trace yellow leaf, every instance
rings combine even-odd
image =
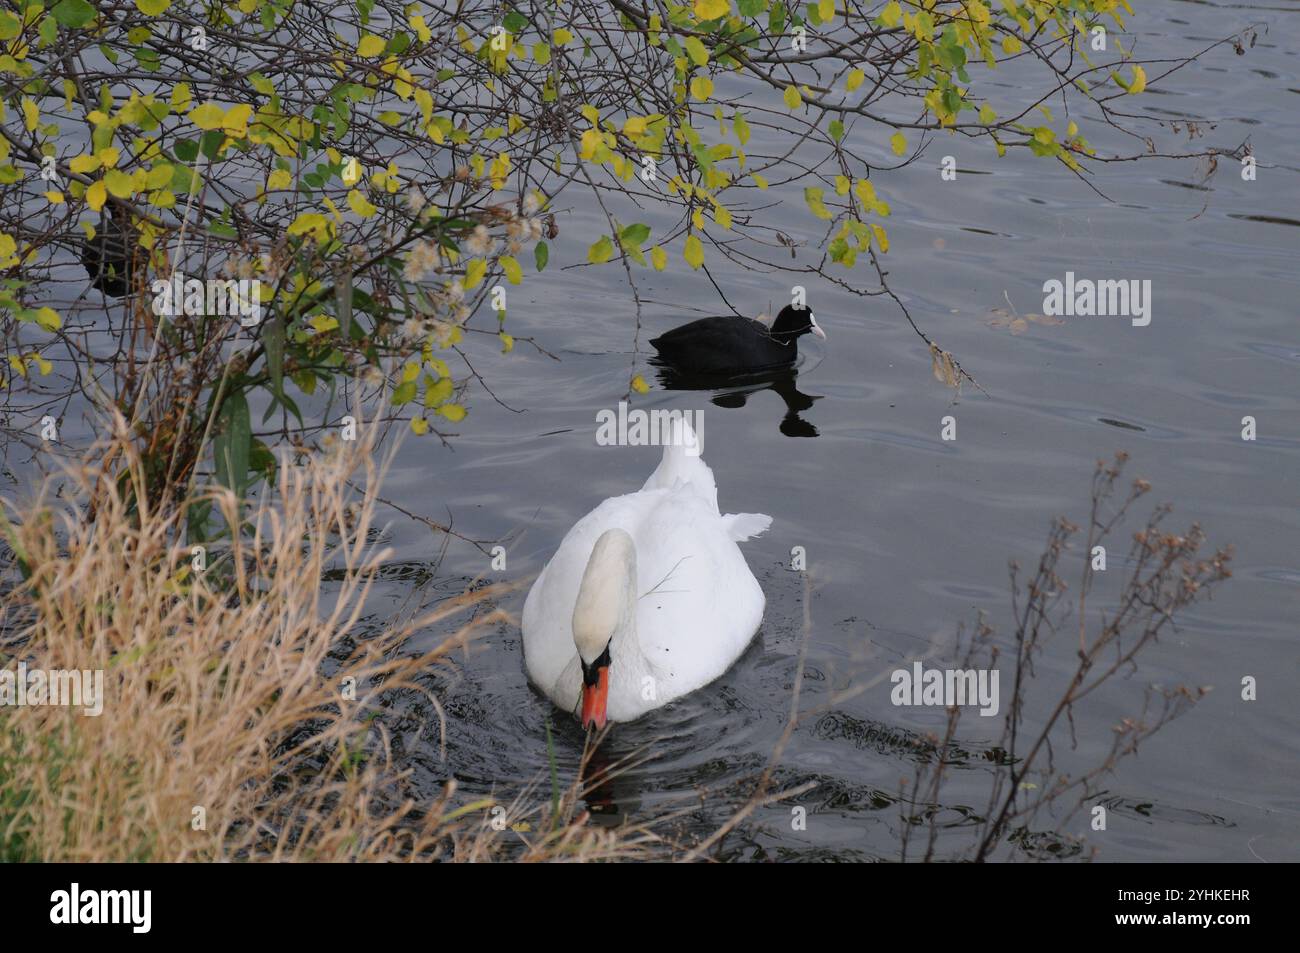
[[[323,215],[316,213],[301,213],[290,226],[286,232],[291,236],[309,234],[318,241],[323,241],[330,237],[334,234],[334,224]]]
[[[768,187],[768,182],[764,177],[756,173],[752,173],[752,177],[757,187],[761,190],[766,190]]]
[[[522,270],[517,260],[511,256],[503,256],[500,260],[504,275],[511,284],[517,285],[521,283],[522,279]]]
[[[117,169],[109,169],[106,173],[103,181],[110,194],[117,198],[130,198],[135,190],[131,176]]]
[[[651,263],[656,271],[663,271],[667,265],[667,254],[661,246],[656,246],[650,250]]]
[[[694,7],[696,17],[702,21],[708,21],[727,15],[730,11],[730,3],[726,0],[695,0]]]
[[[707,64],[709,59],[709,52],[702,42],[696,37],[692,36],[687,38],[684,44],[687,54],[695,65],[699,66],[703,66]]]
[[[502,353],[510,353],[514,347],[514,337],[504,331],[500,331],[498,336],[502,343]]]
[[[1016,37],[1008,35],[1003,38],[1001,45],[1004,52],[1008,54],[1015,54],[1021,51],[1022,45],[1019,39]]]
[[[458,404],[444,404],[437,408],[436,412],[447,419],[452,422],[457,422],[461,421],[465,418],[466,414],[464,407]]]
[[[245,104],[241,104],[233,107],[225,112],[222,119],[222,125],[227,134],[235,138],[243,138],[247,136],[247,123],[252,113],[252,106]]]
[[[85,174],[96,170],[100,164],[100,159],[91,155],[79,155],[70,160],[69,167],[73,173],[80,174]]]
[[[891,0],[884,8],[881,12],[879,18],[882,24],[889,28],[896,27],[902,18],[902,10],[897,0]]]
[[[365,34],[360,40],[357,46],[356,52],[358,56],[366,58],[372,58],[382,54],[387,45],[385,40],[381,37],[371,34]]]
[[[785,90],[783,96],[783,100],[788,109],[794,110],[799,107],[802,101],[799,91],[794,85],[790,85]]]
[[[432,35],[422,15],[413,15],[408,18],[408,23],[416,32],[419,39],[422,43],[426,43],[430,41]]]
[[[422,435],[426,433],[429,427],[427,419],[420,417],[411,418],[410,425],[412,432],[418,435]]]
[[[140,11],[148,16],[157,16],[166,10],[171,6],[172,0],[135,0],[135,4]]]
[[[631,389],[638,393],[643,394],[648,393],[651,388],[640,373],[634,376],[630,382]]]
[[[818,17],[821,23],[830,23],[834,20],[835,14],[835,4],[834,0],[819,0],[817,7],[818,13]]]
[[[347,203],[349,207],[354,213],[363,218],[367,218],[373,216],[377,210],[375,206],[370,202],[356,189],[351,189],[347,196]]]
[[[42,328],[49,331],[54,331],[59,329],[62,325],[61,316],[53,309],[49,307],[40,307],[36,314],[36,322]]]
[[[589,247],[588,256],[588,261],[594,264],[600,264],[609,260],[612,256],[614,250],[612,242],[608,235],[602,235],[598,240]]]
[[[890,143],[892,151],[897,155],[901,156],[905,154],[907,150],[907,145],[905,136],[900,131],[891,136]]]
[[[168,163],[160,162],[151,167],[146,174],[144,187],[151,190],[158,189],[170,183],[174,176],[173,166]]]
[[[1133,78],[1127,89],[1129,94],[1135,95],[1145,91],[1147,80],[1145,71],[1141,66],[1133,65]]]
[[[210,130],[220,127],[224,121],[225,112],[218,104],[209,101],[192,109],[188,115],[189,120],[202,130]]]
[[[472,289],[480,283],[486,273],[487,265],[485,260],[481,259],[474,259],[467,263],[463,286],[466,290]]]
[[[860,69],[854,68],[849,71],[846,81],[846,90],[850,92],[854,91],[863,83],[865,76],[864,72]]]
[[[63,192],[51,190],[44,193],[44,195],[51,204],[62,204],[66,201]]]
[[[710,78],[701,76],[697,76],[691,80],[690,90],[693,97],[698,100],[702,101],[707,100],[713,91],[714,85]]]
[[[702,244],[697,236],[693,235],[689,235],[685,242],[683,254],[684,259],[693,269],[697,269],[702,265],[704,258],[704,252]]]
[[[562,47],[573,40],[573,35],[568,29],[556,29],[553,33],[552,40],[553,46]]]
[[[27,131],[34,131],[39,121],[39,110],[35,102],[28,97],[24,96],[21,101],[21,107],[24,118],[24,124]]]
[[[101,210],[106,201],[107,195],[107,190],[102,180],[98,180],[87,189],[86,196],[87,203],[92,210],[97,212]]]
[[[267,191],[279,190],[287,188],[291,185],[292,179],[291,175],[287,170],[281,169],[275,169],[268,178],[266,187]]]

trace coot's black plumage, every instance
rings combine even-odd
[[[682,371],[699,374],[740,374],[771,368],[791,365],[797,357],[797,338],[810,332],[825,340],[825,334],[816,321],[810,309],[786,306],[770,327],[750,318],[735,316],[706,317],[676,328],[650,341],[657,351],[660,361]]]
[[[115,206],[109,205],[107,217],[102,216],[94,239],[81,242],[81,260],[90,278],[91,286],[101,291],[108,297],[123,297],[130,293],[134,268],[133,257],[138,236],[125,213],[119,213]]]

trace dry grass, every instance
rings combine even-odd
[[[69,707],[0,707],[0,860],[125,861],[495,859],[606,859],[657,854],[668,846],[644,827],[607,831],[585,823],[579,785],[548,793],[526,792],[494,812],[493,801],[460,802],[451,784],[431,803],[410,796],[409,773],[394,761],[380,702],[421,691],[419,677],[503,614],[479,610],[433,651],[411,655],[405,641],[418,629],[455,627],[458,614],[494,594],[488,589],[373,633],[359,631],[367,596],[388,553],[370,542],[383,465],[377,464],[372,430],[300,465],[281,462],[273,501],[244,514],[244,533],[209,554],[205,572],[193,571],[180,510],[157,512],[145,497],[145,474],[118,419],[114,439],[87,463],[66,473],[58,498],[48,483],[36,500],[18,506],[5,501],[0,527],[15,554],[0,602],[0,669],[103,669],[105,699],[100,717]],[[212,498],[230,525],[238,521],[236,501],[227,493]],[[342,580],[327,592],[320,587],[322,570],[343,568]],[[437,744],[440,725],[427,725],[420,743]],[[355,679],[355,701],[343,697],[347,679]]]

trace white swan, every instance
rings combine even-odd
[[[660,463],[640,491],[607,499],[573,526],[528,593],[522,621],[526,670],[531,681],[561,708],[575,712],[580,701],[583,727],[632,720],[721,676],[744,651],[761,622],[765,598],[736,543],[765,532],[772,518],[761,514],[720,515],[713,473],[699,456],[696,436],[683,418],[673,417],[672,436]]]

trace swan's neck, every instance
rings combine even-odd
[[[635,672],[638,677],[649,670],[639,639],[636,624],[637,590],[637,571],[635,545],[627,532],[616,529],[605,532],[597,541],[583,575],[573,615],[573,635],[582,661],[588,665],[595,663],[608,648],[612,660],[611,671],[616,674],[621,671],[625,678]]]

